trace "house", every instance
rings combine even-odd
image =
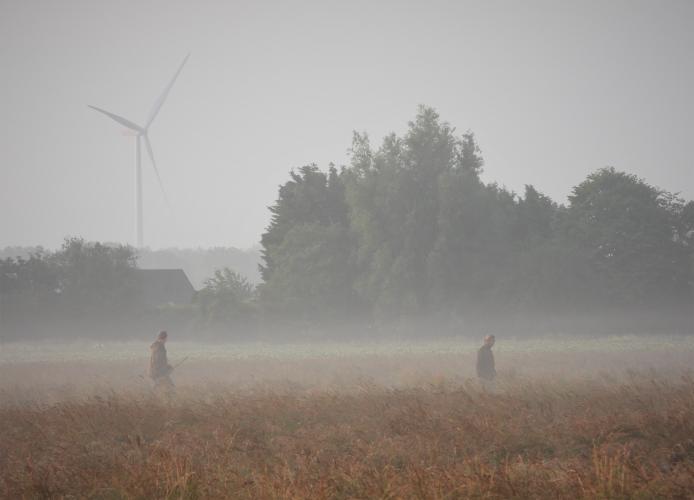
[[[141,295],[141,303],[148,307],[158,307],[168,305],[181,305],[190,304],[196,291],[185,273],[182,269],[136,269],[135,274],[138,284],[138,288]]]

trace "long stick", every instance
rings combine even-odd
[[[184,363],[188,358],[188,356],[187,356],[180,361],[180,362],[173,366],[174,369],[178,367]]]

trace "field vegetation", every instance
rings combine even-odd
[[[217,357],[193,356],[176,370],[177,395],[169,399],[153,393],[141,376],[145,359],[125,356],[109,360],[101,354],[60,359],[55,356],[0,363],[0,496],[4,498],[641,498],[688,498],[694,490],[694,379],[690,371],[694,353],[688,340],[674,338],[657,350],[632,338],[568,343],[566,350],[550,343],[500,342],[497,358],[501,376],[495,392],[483,392],[474,379],[474,350],[464,347],[452,352],[443,345],[411,344],[398,351],[379,346],[302,346],[235,349],[219,345]]]

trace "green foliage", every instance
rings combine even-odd
[[[601,277],[597,290],[604,299],[614,303],[648,304],[688,297],[691,286],[691,271],[688,267],[692,254],[691,241],[687,240],[684,201],[675,196],[652,186],[632,175],[617,171],[613,168],[604,168],[592,174],[573,190],[567,215],[566,231],[568,239],[586,251],[592,266]]]
[[[573,190],[568,207],[560,206],[528,184],[522,197],[494,184],[486,184],[479,178],[484,162],[472,131],[459,136],[432,108],[421,107],[403,136],[388,135],[378,149],[373,149],[366,134],[353,133],[350,165],[338,172],[333,166],[326,175],[313,164],[291,173],[291,180],[281,187],[270,226],[263,236],[262,297],[266,307],[310,319],[353,309],[380,319],[402,319],[417,314],[452,313],[458,317],[555,312],[583,315],[613,308],[680,307],[692,299],[694,256],[694,205],[616,169],[599,169]]]
[[[74,313],[110,311],[123,311],[134,305],[136,285],[131,271],[136,267],[137,255],[132,247],[120,245],[116,246],[109,246],[99,243],[88,243],[80,238],[67,238],[61,249],[50,256],[51,265],[58,271],[58,291],[63,302],[70,305]]]
[[[207,328],[230,327],[246,327],[254,320],[256,291],[254,286],[245,278],[228,267],[215,271],[214,275],[205,281],[205,285],[196,295],[194,302],[198,307],[200,326]]]
[[[348,176],[347,195],[351,217],[351,226],[359,245],[357,256],[359,274],[355,286],[359,294],[373,304],[377,315],[390,315],[420,312],[428,306],[431,283],[427,272],[428,258],[436,244],[438,231],[437,221],[440,208],[439,193],[439,178],[462,168],[463,152],[462,143],[454,137],[453,130],[448,124],[439,122],[438,114],[430,108],[422,107],[403,139],[393,135],[386,137],[380,149],[375,152],[369,151],[369,145],[357,135],[353,147],[352,175]],[[471,168],[465,175],[476,178],[476,168]],[[467,149],[476,154],[475,145]]]
[[[346,311],[353,305],[354,299],[351,284],[353,277],[353,244],[349,229],[348,208],[345,197],[344,173],[331,166],[327,175],[319,170],[316,165],[308,165],[291,174],[291,180],[280,188],[278,200],[270,209],[273,214],[270,225],[262,238],[264,264],[260,269],[265,282],[260,292],[266,311],[311,318],[330,316],[338,311]]]
[[[136,263],[136,255],[132,248],[125,246],[108,246],[98,243],[88,243],[78,238],[67,238],[59,251],[53,252],[37,251],[26,257],[0,259],[0,326],[8,332],[20,327],[33,333],[48,330],[52,332],[68,330],[81,321],[101,322],[120,318],[135,308],[135,284],[132,272]]]
[[[291,228],[280,245],[271,253],[276,269],[263,288],[263,297],[269,311],[279,314],[299,317],[305,319],[332,317],[339,312],[347,312],[355,306],[355,294],[351,286],[354,275],[354,266],[351,253],[352,245],[349,232],[345,227],[338,224],[323,225],[315,223],[306,223]]]
[[[346,207],[344,203],[343,188],[340,176],[332,165],[328,176],[320,171],[314,163],[300,168],[298,172],[290,172],[291,180],[284,185],[280,187],[278,201],[270,209],[272,216],[270,225],[260,241],[263,247],[263,259],[265,263],[261,268],[261,273],[264,280],[268,281],[274,269],[274,263],[272,255],[274,249],[281,245],[285,237],[292,227],[303,224],[318,224],[322,225],[337,224],[346,224],[347,220]]]
[[[252,300],[255,295],[255,288],[247,279],[229,268],[225,268],[220,270],[216,270],[213,276],[205,281],[205,285],[201,292],[207,292],[213,295],[224,295],[240,302]]]
[[[484,162],[473,132],[460,135],[431,108],[422,106],[402,136],[387,135],[379,148],[373,148],[367,134],[353,133],[349,165],[322,171],[313,163],[291,171],[289,180],[279,188],[270,223],[262,237],[262,283],[256,290],[245,278],[226,267],[206,280],[194,303],[200,327],[216,329],[252,328],[264,317],[287,319],[302,324],[361,319],[409,322],[415,316],[435,315],[463,323],[506,317],[557,315],[588,317],[615,312],[647,314],[651,309],[691,318],[694,281],[694,203],[654,187],[632,175],[608,167],[594,172],[573,189],[567,206],[559,205],[529,184],[521,196],[480,178]],[[8,318],[66,313],[73,318],[124,313],[133,309],[133,249],[67,239],[60,251],[51,254],[38,249],[25,257],[0,260],[0,313],[6,325]]]
[[[19,257],[0,260],[0,313],[1,325],[8,326],[19,317],[35,317],[56,307],[59,296],[59,273],[48,257],[42,250],[30,254],[27,258]]]
[[[347,191],[353,230],[359,243],[358,254],[359,275],[355,285],[359,293],[373,304],[375,315],[385,317],[432,312],[438,309],[482,302],[493,292],[489,289],[503,276],[499,263],[508,261],[511,250],[510,237],[514,216],[514,195],[494,185],[484,186],[479,177],[483,162],[473,134],[469,132],[457,139],[450,124],[440,122],[438,114],[430,108],[422,107],[404,137],[387,136],[378,152],[367,151],[368,145],[360,136],[354,138],[352,171]]]

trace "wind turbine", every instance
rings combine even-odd
[[[157,168],[148,134],[149,128],[165,101],[176,80],[188,59],[190,54],[186,56],[171,80],[162,93],[155,102],[143,127],[123,117],[92,105],[87,105],[91,108],[107,116],[132,131],[136,137],[136,198],[137,220],[137,244],[138,248],[143,248],[143,206],[142,183],[141,152],[141,142],[144,142],[146,148],[161,189],[165,199],[168,205],[168,199],[164,190],[162,181]]]

